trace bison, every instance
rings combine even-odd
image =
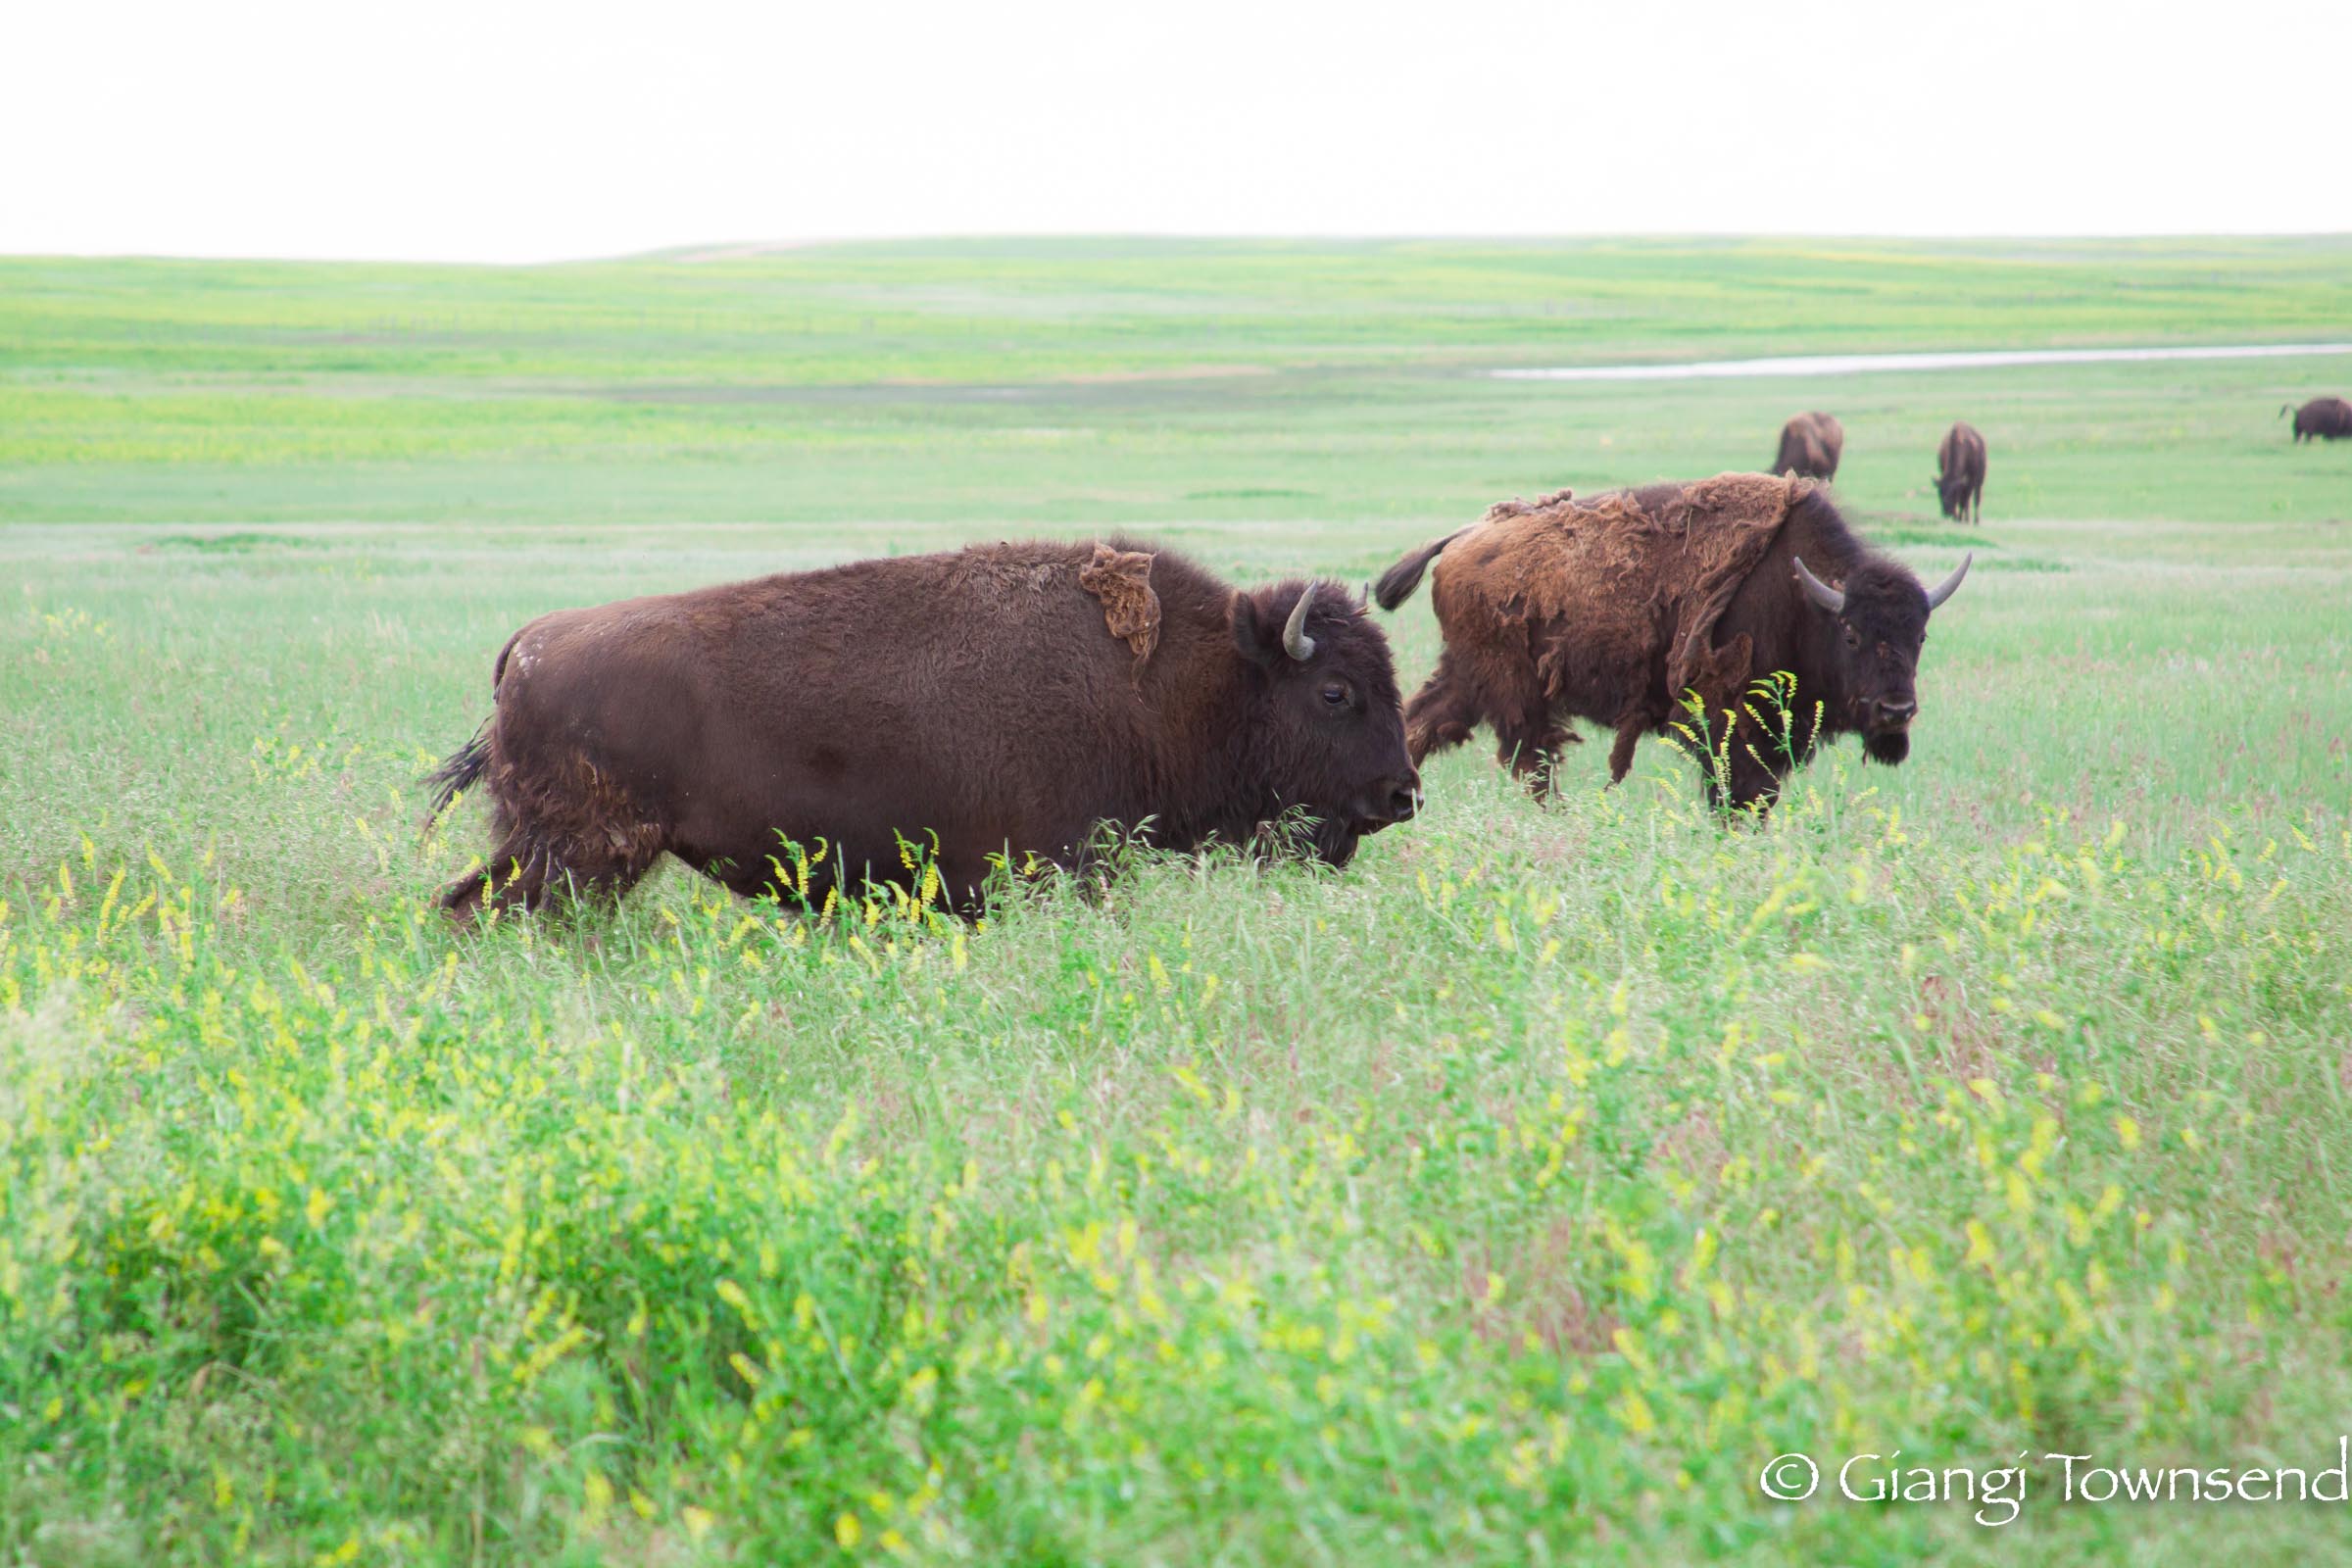
[[[1730,473],[1690,485],[1662,484],[1577,501],[1569,492],[1493,507],[1481,522],[1403,557],[1381,577],[1375,595],[1382,609],[1396,610],[1441,553],[1432,595],[1445,643],[1436,670],[1405,707],[1406,745],[1413,762],[1464,741],[1482,721],[1496,733],[1499,760],[1547,794],[1573,718],[1615,729],[1610,782],[1624,778],[1641,735],[1673,729],[1714,760],[1728,748],[1728,772],[1708,783],[1711,799],[1728,785],[1733,806],[1769,805],[1788,772],[1827,738],[1858,730],[1873,760],[1900,763],[1918,709],[1914,674],[1930,615],[1960,587],[1969,560],[1933,590],[1854,537],[1824,490],[1801,478]],[[1750,700],[1750,682],[1780,671],[1793,676],[1787,733],[1772,733],[1766,707]],[[1694,691],[1707,715],[1705,736],[1682,719],[1684,694]]]
[[[432,777],[440,809],[462,789],[486,778],[500,840],[487,865],[447,888],[441,906],[462,922],[488,905],[535,906],[572,891],[618,899],[666,852],[737,893],[817,899],[875,880],[913,890],[932,873],[958,912],[976,912],[995,859],[1080,866],[1109,829],[1172,850],[1250,841],[1285,817],[1303,819],[1289,843],[1344,866],[1363,835],[1415,814],[1419,778],[1405,752],[1397,684],[1385,635],[1346,588],[1307,580],[1238,592],[1180,555],[1120,539],[1109,543],[1010,543],[852,564],[542,615],[515,632],[495,661],[493,716]]]
[[[1948,519],[1981,521],[1981,498],[1986,473],[1986,446],[1981,433],[1965,421],[1956,421],[1941,442],[1937,454],[1939,471],[1934,480],[1938,493],[1942,515]]]
[[[1773,472],[1833,481],[1841,457],[1843,435],[1841,423],[1832,415],[1817,411],[1797,415],[1784,425]]]
[[[2293,409],[2293,439],[2295,443],[2324,438],[2330,441],[2352,438],[2352,403],[2335,396],[2322,396],[2310,400],[2299,408],[2283,404],[2279,412],[2282,416]]]

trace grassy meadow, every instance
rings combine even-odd
[[[2352,1527],[2345,1503],[2067,1500],[2055,1452],[2110,1467],[2328,1467],[2352,1421],[2352,447],[2291,447],[2278,405],[2352,385],[2348,357],[1672,383],[1497,382],[1486,368],[1855,351],[2334,340],[2352,318],[2352,240],[1898,244],[1729,240],[1485,245],[937,242],[507,270],[0,259],[0,1561],[43,1564],[1774,1562],[2325,1560]],[[1102,899],[1044,886],[968,928],[883,901],[815,922],[738,901],[669,865],[616,913],[448,932],[427,900],[488,843],[477,807],[428,825],[415,777],[472,732],[503,637],[543,609],[982,537],[1145,530],[1246,581],[1308,568],[1355,581],[1497,498],[1761,466],[1787,414],[1815,406],[1844,418],[1848,513],[1927,576],[1978,556],[1924,654],[1915,750],[1899,770],[1830,752],[1760,827],[1708,817],[1690,767],[1654,742],[1619,790],[1589,744],[1539,807],[1472,747],[1432,763],[1426,816],[1371,840],[1345,874],[1215,856],[1132,865]],[[1849,1502],[1837,1465],[1900,1450],[1902,1466],[2032,1466],[2014,1522],[1980,1525],[1969,1502]],[[1933,445],[1962,416],[1992,449],[1982,529],[1934,516]],[[1425,595],[1390,621],[1408,687],[1437,653]],[[1759,1468],[1795,1451],[1825,1472],[1809,1501],[1762,1496]]]

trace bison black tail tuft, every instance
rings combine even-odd
[[[1451,543],[1468,529],[1457,531],[1400,559],[1380,577],[1374,589],[1374,598],[1382,610],[1393,612],[1410,597],[1417,588],[1430,563]]]
[[[490,760],[491,721],[485,721],[472,739],[421,781],[433,791],[433,810],[436,815],[446,810],[459,793],[474,784],[486,770]]]

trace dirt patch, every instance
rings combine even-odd
[[[1198,365],[1074,373],[1052,378],[1055,382],[1080,385],[1108,384],[1143,381],[1214,379],[1274,374],[1273,368],[1259,365]]]

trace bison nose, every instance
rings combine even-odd
[[[1392,820],[1399,822],[1410,820],[1416,815],[1421,802],[1421,793],[1417,776],[1395,786],[1390,795],[1390,813]]]
[[[1884,718],[1890,723],[1906,723],[1917,714],[1917,703],[1910,699],[1890,699],[1881,701],[1878,706]]]

